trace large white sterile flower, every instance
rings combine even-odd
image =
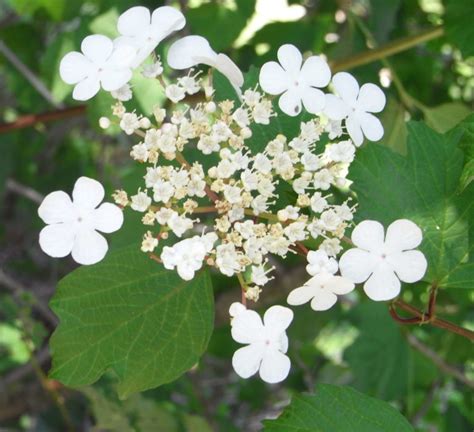
[[[133,46],[137,49],[135,58],[131,61],[131,66],[135,68],[141,64],[153,51],[160,42],[172,33],[183,28],[186,21],[184,15],[178,10],[169,6],[165,6],[155,9],[151,15],[148,8],[141,6],[137,6],[129,9],[120,15],[117,25],[118,30],[121,35],[115,42],[120,46],[124,44]]]
[[[329,67],[326,61],[319,56],[312,56],[304,61],[300,52],[294,45],[286,44],[280,47],[277,54],[279,63],[273,61],[265,63],[261,69],[259,79],[260,85],[265,92],[274,95],[280,95],[279,102],[280,109],[288,115],[295,116],[301,112],[302,104],[308,112],[315,114],[323,110],[325,103],[325,94],[318,89],[326,86],[330,83],[331,73]]]
[[[337,295],[342,295],[347,294],[353,290],[355,286],[353,282],[346,278],[340,276],[336,276],[327,272],[322,272],[314,276],[301,287],[297,288],[290,292],[287,299],[288,304],[293,305],[301,305],[311,300],[311,308],[316,311],[322,311],[330,309],[337,301]]]
[[[333,120],[340,120],[345,119],[345,125],[348,133],[356,146],[360,146],[363,142],[364,136],[371,141],[378,141],[383,137],[384,131],[383,127],[379,119],[372,114],[381,112],[385,106],[386,100],[384,93],[377,85],[370,83],[365,84],[360,87],[356,79],[350,74],[346,72],[341,72],[334,75],[332,82],[335,91],[337,95],[326,94],[326,103],[324,111],[327,116]]]
[[[242,72],[234,62],[226,55],[222,53],[216,53],[211,47],[209,43],[204,37],[192,35],[178,40],[172,44],[168,52],[167,60],[170,67],[178,70],[187,69],[200,64],[205,64],[214,68],[224,75],[237,90],[244,84],[244,78]]]
[[[427,268],[427,262],[423,253],[417,250],[412,250],[422,243],[422,231],[414,222],[404,219],[400,219],[390,224],[384,237],[384,227],[377,221],[366,220],[357,225],[352,233],[352,241],[357,248],[350,249],[343,254],[339,263],[341,274],[356,283],[360,283],[365,281],[364,290],[371,299],[377,301],[389,300],[397,296],[400,292],[401,285],[400,281],[411,283],[422,280]]]
[[[132,71],[130,67],[130,62],[135,56],[136,49],[129,45],[114,46],[114,44],[108,37],[101,35],[92,35],[86,37],[82,42],[81,47],[82,53],[74,51],[67,54],[62,58],[60,65],[60,75],[64,82],[75,85],[73,92],[73,99],[84,101],[92,98],[102,88],[107,91],[113,91],[117,90],[127,83],[132,78]]]
[[[233,317],[231,323],[231,333],[234,340],[240,343],[249,345],[237,350],[233,355],[232,364],[236,373],[243,378],[248,378],[258,371],[262,380],[268,383],[277,383],[283,381],[288,375],[291,365],[290,359],[285,354],[288,348],[288,338],[285,332],[293,318],[293,312],[288,308],[280,306],[273,306],[265,312],[263,321],[257,312],[245,309],[245,307],[236,307],[235,304],[231,306],[230,313]]]
[[[181,278],[188,281],[193,279],[196,271],[200,270],[206,256],[212,249],[217,237],[216,233],[209,233],[202,236],[195,236],[176,243],[171,247],[165,246],[161,254],[161,258],[165,268],[172,270],[176,268],[178,273]]]
[[[80,177],[76,182],[72,193],[73,201],[64,191],[56,191],[49,194],[45,197],[38,210],[39,217],[48,225],[40,231],[39,242],[42,250],[47,254],[53,257],[64,257],[71,253],[74,260],[81,264],[87,265],[96,263],[103,259],[108,249],[108,244],[104,237],[96,231],[110,233],[116,231],[123,225],[123,211],[117,206],[110,203],[104,203],[99,206],[104,197],[104,187],[95,180],[85,177]]]

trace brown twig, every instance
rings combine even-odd
[[[6,182],[6,190],[15,194],[23,197],[35,203],[40,204],[44,200],[44,196],[32,188],[28,186],[22,184],[13,179],[9,178]]]

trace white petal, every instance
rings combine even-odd
[[[311,56],[305,61],[301,70],[301,77],[305,82],[308,85],[321,88],[326,86],[330,83],[331,75],[330,69],[326,61],[322,57],[318,56]]]
[[[287,298],[287,303],[295,306],[304,304],[311,300],[315,296],[314,290],[311,286],[307,285],[303,285],[303,286],[295,289],[291,291]]]
[[[93,179],[86,177],[80,177],[75,183],[72,195],[74,204],[77,208],[94,209],[103,201],[105,193],[103,186],[97,181]]]
[[[72,96],[76,100],[85,101],[90,99],[97,94],[100,89],[100,83],[98,78],[96,74],[87,78],[77,84],[74,88]]]
[[[74,242],[75,232],[72,224],[53,224],[45,227],[41,230],[39,238],[39,243],[42,250],[51,257],[59,258],[67,256],[72,250]]]
[[[267,349],[264,354],[259,373],[262,380],[266,382],[271,384],[280,382],[284,380],[288,375],[291,367],[291,363],[289,357],[277,350],[271,349]]]
[[[325,103],[325,97],[324,93],[320,90],[312,87],[309,87],[304,89],[302,96],[302,101],[305,108],[309,113],[315,114],[320,112],[324,109]]]
[[[116,205],[109,203],[102,203],[94,212],[93,217],[93,221],[95,229],[102,232],[107,233],[111,233],[116,231],[120,229],[123,223],[123,211]]]
[[[299,92],[294,90],[288,90],[282,94],[279,99],[279,106],[282,111],[288,115],[293,117],[298,115],[301,111],[301,98]]]
[[[86,78],[90,73],[94,69],[90,61],[82,54],[78,52],[70,52],[63,57],[60,63],[60,75],[62,80],[68,84],[76,84]]]
[[[244,77],[241,71],[237,66],[227,55],[223,54],[218,54],[214,61],[215,61],[215,68],[225,76],[226,76],[231,83],[237,87],[241,87],[244,83]]]
[[[327,289],[318,289],[315,294],[314,298],[311,302],[311,308],[316,311],[324,311],[330,309],[337,301],[337,296]]]
[[[148,8],[141,6],[137,6],[129,9],[123,13],[119,16],[117,24],[117,28],[120,34],[126,36],[133,36],[140,35],[150,24],[150,12]]]
[[[413,249],[419,246],[422,241],[422,230],[413,222],[406,219],[399,219],[390,224],[387,230],[385,244],[388,252],[393,252]]]
[[[196,65],[199,61],[195,58],[210,59],[214,62],[217,56],[216,52],[212,50],[207,40],[200,36],[187,36],[178,40],[172,44],[168,52],[167,60],[170,67],[174,69],[186,69]]]
[[[266,329],[271,329],[272,333],[279,334],[285,331],[288,327],[293,319],[294,314],[291,309],[281,306],[277,305],[271,307],[265,312],[263,320]]]
[[[357,114],[358,122],[359,123],[363,133],[369,141],[378,141],[382,138],[384,134],[384,130],[382,124],[378,118],[373,115],[369,113],[362,112]]]
[[[384,228],[382,224],[376,221],[368,220],[364,220],[357,225],[354,229],[352,233],[351,238],[355,246],[365,250],[375,252],[379,252],[383,249],[384,243]]]
[[[341,274],[344,277],[355,283],[360,283],[365,281],[375,269],[378,262],[373,254],[361,249],[355,248],[347,251],[342,255],[339,261],[339,266]]]
[[[155,9],[152,15],[151,22],[153,28],[154,34],[153,32],[154,37],[158,39],[158,43],[165,38],[171,33],[182,29],[186,22],[184,15],[177,9],[169,6],[163,6]]]
[[[345,125],[348,133],[354,143],[357,147],[361,145],[363,143],[364,137],[358,120],[354,114],[350,114],[345,121]]]
[[[56,191],[47,195],[43,200],[38,210],[39,217],[47,224],[52,224],[66,222],[71,222],[74,218],[74,208],[71,199],[68,194],[62,191]]]
[[[84,229],[77,233],[72,250],[72,257],[77,263],[85,265],[91,265],[100,261],[104,258],[108,248],[107,242],[103,236],[94,230],[88,229]]]
[[[287,74],[277,62],[272,61],[264,64],[260,71],[259,78],[259,82],[262,89],[267,93],[273,95],[277,95],[282,93],[288,89],[288,78]]]
[[[112,91],[117,90],[127,83],[132,77],[132,71],[129,69],[119,69],[117,70],[109,70],[105,72],[101,75],[101,83],[104,90],[108,91]]]
[[[348,105],[340,98],[334,95],[330,94],[325,94],[325,103],[324,112],[326,116],[333,120],[341,120],[347,117],[350,111]]]
[[[137,54],[137,47],[129,42],[130,38],[126,37],[119,37],[114,40],[114,49],[108,62],[112,68],[119,69],[129,69],[136,60]]]
[[[356,79],[350,74],[346,72],[339,72],[334,75],[332,79],[332,83],[338,95],[347,103],[352,107],[355,105],[359,92],[359,86]]]
[[[361,86],[357,102],[357,106],[364,111],[376,113],[382,111],[385,106],[386,102],[386,98],[384,93],[376,84],[368,83]]]
[[[229,314],[231,317],[235,317],[242,312],[246,311],[247,309],[242,303],[238,302],[233,302],[235,303],[232,303],[229,309]]]
[[[331,290],[335,294],[340,295],[344,295],[354,290],[355,286],[353,282],[346,278],[339,276],[333,276],[330,280],[326,282],[326,287]]]
[[[243,343],[251,343],[263,339],[264,328],[259,314],[252,310],[246,310],[235,316],[232,322],[232,327],[231,331],[232,337],[236,342]]]
[[[411,251],[400,252],[389,255],[387,259],[389,263],[393,268],[400,280],[407,283],[413,283],[422,279],[426,272],[427,268],[427,261],[423,253],[417,250],[409,250]]]
[[[85,56],[93,62],[96,63],[102,63],[108,59],[112,53],[113,49],[113,42],[108,37],[101,35],[91,35],[84,38],[81,45],[81,49]]]
[[[178,274],[183,280],[188,281],[192,280],[193,279],[195,274],[195,270],[187,264],[183,265],[183,263],[178,263],[177,266],[177,270]]]
[[[245,347],[239,348],[234,354],[232,360],[232,365],[236,373],[241,377],[245,379],[253,375],[258,371],[263,355],[263,346],[260,344],[252,344]]]
[[[280,47],[277,54],[280,63],[284,70],[288,72],[291,76],[291,77],[295,78],[299,75],[301,68],[302,60],[302,56],[300,52],[294,45],[290,44],[285,44]]]
[[[386,301],[395,298],[400,292],[401,285],[399,280],[391,268],[386,263],[378,266],[372,275],[364,285],[364,290],[369,298],[375,301]]]

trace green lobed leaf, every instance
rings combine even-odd
[[[459,188],[460,191],[464,190],[474,179],[474,114],[472,114],[466,118],[458,126],[463,132],[461,140],[460,147],[463,151],[465,155],[465,163],[461,177]]]
[[[474,2],[461,0],[447,0],[445,5],[446,9],[445,16],[445,24],[446,34],[448,38],[456,47],[460,49],[464,57],[474,55],[474,27],[472,24],[472,18],[474,15]]]
[[[458,102],[450,102],[435,107],[425,108],[423,111],[427,124],[437,132],[444,133],[450,130],[471,113],[471,111],[465,104]]]
[[[355,385],[360,391],[370,392],[377,397],[387,400],[393,400],[404,397],[406,393],[409,379],[409,347],[402,333],[401,327],[392,320],[384,304],[372,302],[359,305],[355,312],[355,319],[359,335],[353,344],[345,351],[344,356],[355,378]]]
[[[463,131],[457,128],[446,135],[439,134],[421,122],[409,122],[408,127],[408,154],[406,158],[380,145],[368,144],[359,151],[350,171],[350,179],[354,181],[353,188],[358,196],[359,204],[357,220],[370,219],[378,220],[386,226],[397,219],[404,218],[411,219],[423,229],[424,239],[420,248],[426,255],[428,262],[428,270],[424,280],[431,282],[437,282],[439,286],[465,288],[464,284],[459,283],[458,276],[461,271],[464,280],[467,272],[474,278],[472,272],[473,264],[466,264],[473,261],[473,246],[469,231],[474,219],[474,184],[469,185],[460,195],[457,191],[463,167],[464,157],[459,145]]]
[[[103,262],[89,267],[82,267],[67,276],[59,283],[57,292],[51,302],[51,307],[60,319],[60,324],[52,336],[50,345],[53,358],[51,377],[73,387],[91,384],[99,379],[107,369],[112,369],[119,378],[118,391],[122,397],[173,381],[194,365],[205,350],[212,332],[214,312],[211,281],[207,271],[200,272],[191,282],[185,282],[174,272],[166,270],[159,264],[149,259],[134,246],[111,253]]]
[[[397,410],[387,403],[367,396],[349,387],[324,384],[319,384],[316,388],[315,394],[305,394],[295,395],[290,404],[276,420],[264,420],[264,432],[270,432],[410,432],[415,431],[408,422]]]

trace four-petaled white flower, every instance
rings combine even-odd
[[[384,226],[376,221],[366,220],[357,225],[352,233],[352,241],[357,248],[350,249],[343,254],[339,262],[341,274],[356,283],[361,283],[365,281],[364,290],[371,299],[377,301],[389,300],[395,298],[400,292],[401,285],[400,281],[411,283],[421,280],[425,274],[427,267],[427,262],[423,253],[417,250],[412,250],[422,243],[422,231],[414,222],[404,219],[400,219],[390,224],[384,237]]]
[[[136,55],[131,63],[132,68],[138,67],[153,51],[159,43],[173,32],[180,30],[184,27],[186,21],[184,15],[177,9],[169,6],[165,6],[155,9],[151,15],[148,8],[140,6],[136,6],[129,9],[120,15],[117,25],[118,30],[121,36],[116,39],[117,46],[130,45],[136,47]]]
[[[102,88],[107,91],[113,91],[117,90],[127,83],[132,78],[132,71],[130,67],[130,61],[134,58],[136,51],[134,47],[124,44],[120,46],[114,46],[114,43],[108,37],[101,35],[92,35],[86,37],[82,42],[81,47],[82,53],[74,51],[67,54],[62,58],[60,65],[60,75],[64,82],[75,85],[73,92],[73,99],[84,101],[92,98]]]
[[[353,290],[355,286],[352,281],[343,277],[334,275],[338,270],[338,266],[337,262],[334,258],[330,258],[324,250],[310,251],[307,256],[308,262],[306,269],[312,278],[303,284],[303,286],[295,289],[290,293],[287,299],[288,304],[293,305],[301,305],[311,300],[311,308],[316,311],[322,311],[330,309],[337,301],[337,296],[347,294]]]
[[[280,63],[273,61],[264,64],[260,72],[259,81],[262,88],[265,92],[274,95],[278,95],[282,94],[279,99],[279,108],[289,116],[295,116],[300,113],[302,104],[309,113],[315,114],[322,111],[325,105],[325,95],[319,88],[327,86],[331,77],[331,73],[328,65],[324,59],[319,56],[312,56],[304,61],[300,52],[294,45],[286,44],[280,47],[277,54]]]
[[[39,217],[48,225],[40,232],[39,242],[42,249],[46,254],[57,258],[66,256],[71,253],[74,260],[81,264],[88,265],[96,263],[103,259],[108,249],[108,244],[104,237],[96,231],[107,233],[116,232],[123,224],[123,211],[117,206],[110,203],[104,203],[99,206],[104,197],[104,187],[95,180],[85,177],[81,177],[76,182],[72,193],[73,201],[64,191],[56,191],[49,194],[45,197],[38,210]]]
[[[283,381],[288,375],[291,365],[290,359],[285,355],[288,348],[288,338],[285,332],[293,318],[293,312],[288,308],[280,306],[273,306],[264,313],[263,323],[259,314],[252,310],[247,310],[243,305],[238,307],[234,304],[230,307],[230,312],[233,317],[231,323],[231,335],[236,342],[249,345],[237,350],[233,355],[232,364],[235,371],[241,378],[248,378],[258,371],[262,380],[268,383],[277,383]]]
[[[240,88],[244,82],[244,78],[242,73],[238,67],[227,55],[220,53],[216,53],[211,47],[208,41],[201,36],[191,35],[180,39],[172,44],[168,52],[167,60],[170,67],[179,70],[188,69],[199,64],[205,64],[214,68],[227,77],[227,78],[240,95]]]
[[[351,74],[345,72],[341,72],[334,75],[332,82],[337,95],[326,94],[326,103],[324,112],[331,120],[341,120],[345,119],[345,125],[348,133],[356,146],[360,146],[363,142],[364,136],[371,141],[377,141],[381,139],[384,133],[383,127],[379,119],[372,114],[381,112],[385,106],[386,100],[384,93],[377,85],[370,83],[365,84],[360,87],[357,81]]]

